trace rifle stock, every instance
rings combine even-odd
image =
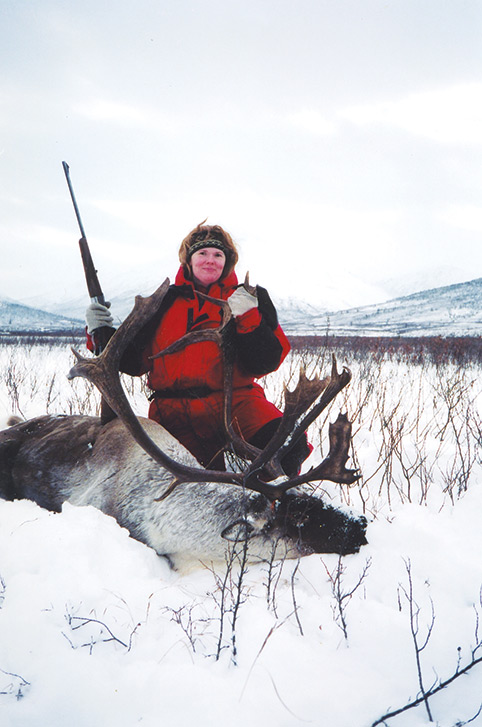
[[[92,302],[98,302],[105,306],[105,299],[91,255],[88,243],[86,238],[82,237],[79,241],[79,245],[88,291]]]

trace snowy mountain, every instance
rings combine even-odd
[[[328,331],[334,335],[413,336],[444,335],[482,335],[482,278],[468,282],[432,289],[373,305],[332,312],[326,312],[319,315],[307,316],[302,320],[290,321],[288,316],[284,317],[284,310],[279,311],[280,319],[288,334],[319,334]]]
[[[389,287],[369,284],[358,277],[345,270],[331,270],[326,275],[320,277],[319,285],[314,288],[304,288],[302,294],[297,293],[298,298],[302,297],[306,304],[321,310],[343,310],[359,306],[369,305],[382,302],[394,297],[399,293],[392,293]],[[285,297],[279,296],[275,288],[270,287],[269,292],[277,306]],[[294,296],[292,294],[288,300],[293,300]]]
[[[87,294],[83,294],[73,298],[69,298],[62,300],[49,300],[45,298],[32,298],[25,301],[28,305],[41,308],[53,314],[63,316],[68,316],[81,321],[85,320],[85,312],[89,302]],[[133,308],[136,296],[139,295],[146,297],[153,293],[157,286],[153,285],[141,288],[137,288],[125,289],[118,293],[113,295],[109,295],[108,299],[111,303],[111,310],[117,325],[130,313]]]
[[[421,335],[482,335],[482,278],[471,281],[432,289],[393,299],[362,306],[328,310],[296,298],[274,298],[281,324],[287,333],[293,335],[321,335],[329,332],[334,335],[414,336]],[[0,301],[0,330],[69,330],[82,327],[87,302],[84,296],[68,301],[58,302],[47,312],[6,300]],[[120,323],[132,309],[138,290],[130,290],[112,298],[112,310],[116,323]],[[153,291],[149,288],[140,292],[146,297]]]
[[[417,272],[411,273],[406,273],[397,277],[385,278],[377,281],[377,286],[382,290],[390,292],[386,299],[392,300],[396,298],[408,296],[412,294],[465,282],[471,279],[473,273],[466,268],[443,265],[434,266],[429,269],[422,269]],[[366,304],[362,301],[357,301],[354,305],[348,306],[343,306],[343,309],[350,307],[355,307]],[[373,304],[378,301],[374,298],[366,303]],[[340,310],[341,306],[336,308]]]
[[[304,315],[307,312],[315,315],[327,310],[343,310],[359,306],[384,302],[398,294],[387,292],[391,289],[378,285],[372,285],[347,272],[330,271],[330,274],[316,290],[305,290],[302,295],[291,293],[286,297],[279,294],[274,286],[268,285],[270,294],[276,306],[287,311],[290,318],[295,317],[298,311]],[[126,317],[132,308],[136,295],[148,296],[153,293],[163,280],[158,276],[127,281],[116,279],[105,286],[106,295],[112,304],[111,310],[115,318],[121,320]],[[83,319],[87,302],[83,293],[75,298],[69,299],[50,298],[43,296],[37,296],[22,300],[25,304],[54,313]],[[244,280],[244,275],[240,274],[239,278]],[[261,280],[254,282],[265,283]]]
[[[73,317],[58,315],[34,308],[12,301],[4,299],[0,301],[0,331],[51,331],[55,330],[68,331],[77,330],[84,325],[82,320],[77,320]]]

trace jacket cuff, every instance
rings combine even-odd
[[[91,352],[94,352],[95,347],[93,337],[88,331],[87,327],[85,327],[86,339],[86,345],[87,349]]]
[[[241,334],[249,333],[256,329],[260,325],[261,321],[261,315],[258,308],[254,307],[245,313],[235,319],[237,332]]]

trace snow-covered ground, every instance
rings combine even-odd
[[[414,642],[418,644],[421,679],[426,692],[482,656],[481,639],[482,536],[481,400],[480,369],[407,365],[389,360],[353,363],[353,381],[342,404],[354,422],[354,459],[364,474],[361,486],[347,489],[323,482],[329,500],[368,515],[368,544],[357,554],[340,559],[335,555],[313,555],[270,568],[265,564],[251,565],[239,588],[233,574],[222,589],[222,572],[203,567],[185,575],[174,572],[152,550],[130,538],[114,521],[96,510],[65,505],[62,513],[52,514],[27,501],[0,503],[0,724],[4,727],[106,727],[214,725],[369,727],[390,711],[405,706],[421,692]],[[0,347],[0,418],[4,421],[15,408],[27,417],[50,411],[85,411],[92,409],[94,397],[83,382],[68,383],[63,376],[72,362],[69,351],[34,346],[28,350]],[[482,700],[482,663],[428,700],[434,723],[444,727],[466,724],[479,710]],[[431,724],[425,704],[386,720],[390,727],[414,727]],[[278,399],[282,383],[297,369],[298,361],[288,363],[268,383],[270,397]],[[326,421],[309,432],[315,448],[311,463],[321,458],[326,447]],[[139,414],[145,414],[145,401],[138,388],[131,391]],[[234,632],[236,655],[233,651],[232,609],[240,601]],[[470,724],[482,725],[480,714]]]

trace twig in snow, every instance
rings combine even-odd
[[[433,696],[447,687],[460,677],[468,673],[473,667],[482,662],[482,657],[473,660],[461,669],[458,669],[452,676],[426,691],[421,696],[402,707],[387,713],[372,723],[371,727],[376,727],[385,724],[387,720],[420,705]],[[475,719],[479,715],[482,710],[482,704],[481,707],[475,716],[466,722],[457,724],[453,727],[459,727],[460,724],[467,724]]]
[[[12,678],[14,680],[18,680],[18,685],[12,682],[5,687],[4,690],[0,691],[0,695],[11,695],[15,693],[15,698],[19,701],[24,695],[23,689],[30,686],[30,682],[29,682],[21,676],[17,674],[0,669],[0,672],[5,675]]]
[[[400,708],[388,712],[372,723],[371,727],[378,727],[378,725],[386,725],[388,720],[422,704],[428,705],[428,700],[436,694],[449,686],[459,678],[465,675],[477,665],[482,663],[482,656],[476,657],[477,652],[482,648],[482,641],[478,638],[479,616],[476,610],[476,625],[475,629],[476,639],[476,644],[471,653],[471,661],[461,668],[460,646],[458,650],[457,665],[455,671],[451,676],[426,690],[421,685],[421,693],[419,697]],[[434,621],[433,603],[432,607],[432,618],[424,644],[420,647],[417,641],[419,608],[413,600],[413,592],[410,565],[410,561],[406,561],[406,565],[409,576],[409,587],[408,596],[403,588],[406,598],[412,597],[412,607],[410,613],[412,634],[417,652],[419,657],[420,652],[426,645],[433,629]],[[461,727],[474,721],[482,712],[482,705],[473,717],[465,721],[458,721],[453,727]],[[419,670],[419,683],[421,678]],[[416,664],[419,665],[419,659]]]
[[[97,624],[101,629],[100,633],[102,637],[103,628],[109,635],[105,638],[96,638],[91,636],[90,641],[82,644],[78,647],[74,646],[73,642],[65,633],[63,634],[73,648],[81,648],[88,647],[91,654],[96,643],[107,643],[112,641],[118,643],[129,651],[131,650],[133,637],[141,624],[139,622],[133,629],[129,637],[129,642],[126,643],[116,636],[105,622],[95,618],[77,616],[67,613],[66,619],[72,631],[76,631],[89,624]],[[75,626],[73,622],[78,622]]]
[[[431,621],[427,629],[425,640],[421,644],[419,641],[419,622],[420,608],[414,599],[413,588],[413,584],[410,559],[406,559],[405,563],[408,579],[408,593],[404,586],[400,586],[408,602],[409,606],[410,629],[415,653],[416,660],[418,681],[421,695],[428,694],[424,686],[421,661],[421,653],[426,647],[431,637],[435,621],[434,605],[430,597],[431,609]],[[433,722],[433,718],[430,707],[428,696],[423,700],[430,721]]]
[[[292,573],[291,580],[291,590],[295,616],[301,636],[304,636],[303,629],[299,618],[298,611],[298,606],[296,601],[295,588],[295,576],[300,564],[300,560],[299,557],[297,563]]]
[[[327,566],[321,558],[326,571],[332,590],[336,605],[333,609],[335,615],[335,619],[343,632],[345,639],[348,639],[346,615],[346,607],[355,593],[362,584],[366,577],[371,564],[371,558],[368,558],[356,584],[348,591],[345,591],[343,587],[343,579],[346,568],[343,563],[342,556],[338,558],[337,566],[330,572]]]

